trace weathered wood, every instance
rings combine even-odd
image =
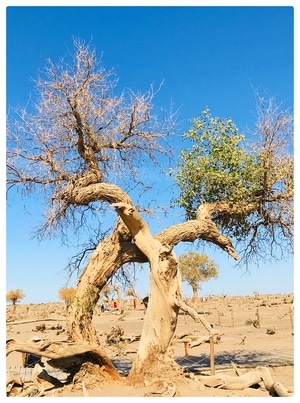
[[[238,377],[227,375],[222,373],[208,376],[200,376],[202,375],[197,376],[197,379],[206,386],[215,388],[233,390],[241,390],[257,384],[262,381],[262,377],[260,372],[256,371],[253,371],[242,375]]]
[[[46,362],[52,367],[65,369],[74,372],[80,368],[83,363],[90,362],[99,365],[100,367],[104,366],[107,374],[114,379],[120,379],[121,377],[104,350],[100,346],[85,342],[79,342],[57,341],[53,342],[44,340],[39,342],[27,342],[10,339],[6,341],[6,355],[8,355],[12,352],[15,351],[32,354],[50,359]]]
[[[266,389],[272,395],[283,397],[292,396],[292,394],[287,391],[282,384],[274,382],[271,375],[270,370],[266,367],[258,367],[253,370],[242,374],[240,372],[238,376],[232,376],[222,373],[217,374],[209,376],[210,375],[198,375],[197,378],[203,385],[210,387],[222,389],[233,390],[242,390],[249,387],[260,384],[262,381]]]
[[[185,303],[183,303],[180,305],[180,309],[185,312],[189,314],[197,323],[201,323],[206,329],[209,333],[211,335],[219,334],[219,332],[217,330],[213,329],[209,322],[207,320],[203,315],[199,314],[192,308]]]
[[[189,334],[181,338],[176,337],[176,338],[173,339],[172,344],[183,343],[190,343],[191,348],[192,347],[195,347],[200,345],[204,343],[208,343],[210,338],[209,336],[197,336]]]
[[[22,386],[23,384],[23,382],[21,380],[20,375],[16,373],[12,373],[7,376],[6,383],[6,387],[7,387],[6,391],[7,393],[10,392],[11,388],[15,385]]]
[[[289,397],[293,395],[293,393],[287,391],[284,386],[280,383],[279,382],[275,382],[272,386],[271,391],[270,389],[271,394],[274,394],[280,397]]]
[[[153,237],[148,226],[135,208],[131,204],[120,202],[112,204],[123,221],[129,230],[136,245],[142,253],[146,256],[150,266],[150,286],[149,299],[143,326],[139,347],[128,377],[132,383],[144,382],[146,376],[153,377],[157,370],[156,366],[160,360],[163,362],[175,332],[178,316],[179,307],[182,302],[181,281],[181,275],[178,269],[178,263],[175,255],[170,246],[162,243]],[[175,367],[175,362],[173,359],[173,364]]]
[[[39,364],[36,364],[33,369],[32,372],[32,379],[33,383],[39,392],[37,396],[38,397],[44,396],[44,392],[49,389],[52,389],[57,383],[57,379],[55,379],[48,374]],[[59,385],[62,386],[64,385]]]
[[[202,239],[216,244],[236,259],[238,258],[229,239],[222,236],[208,214],[199,214],[196,220],[170,227],[153,237],[147,225],[138,214],[129,196],[116,186],[103,183],[93,182],[92,184],[81,187],[73,184],[69,194],[63,195],[76,204],[85,204],[93,201],[100,200],[107,202],[114,206],[120,216],[112,234],[101,242],[92,254],[82,274],[78,280],[74,299],[68,308],[66,319],[67,332],[73,340],[82,341],[88,341],[97,345],[100,341],[92,320],[93,310],[99,298],[99,293],[108,280],[120,267],[129,262],[149,262],[151,267],[150,272],[150,289],[153,283],[152,292],[151,310],[155,312],[160,311],[163,319],[154,326],[154,316],[149,314],[150,322],[148,327],[148,320],[145,316],[145,335],[151,333],[154,328],[157,335],[161,332],[161,336],[153,336],[149,344],[158,346],[158,350],[162,351],[166,350],[165,345],[172,335],[176,325],[178,309],[182,299],[180,274],[176,268],[177,261],[172,249],[177,243],[191,240]],[[138,354],[146,347],[142,336]],[[165,330],[171,326],[172,331]],[[162,342],[165,346],[161,349]],[[153,269],[156,265],[157,269]]]
[[[179,343],[183,343],[184,345],[185,356],[189,356],[189,349],[198,346],[202,344],[207,343],[211,340],[209,336],[196,336],[188,334],[186,334],[181,337],[175,337],[172,342],[172,345]]]

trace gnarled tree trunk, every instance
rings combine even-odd
[[[177,323],[178,312],[182,301],[181,284],[181,278],[176,257],[170,246],[164,245],[152,236],[149,228],[137,212],[132,206],[125,203],[115,203],[114,206],[131,233],[135,243],[147,258],[150,265],[150,287],[149,300],[140,342],[138,351],[129,376],[129,379],[135,383],[144,380],[146,376],[155,373],[155,363],[161,360],[164,360],[174,334]]]
[[[75,296],[68,309],[67,318],[67,331],[74,341],[88,341],[92,343],[99,343],[97,332],[92,322],[93,312],[99,297],[100,292],[107,282],[110,277],[124,264],[129,262],[133,259],[138,262],[146,262],[145,257],[138,249],[135,245],[128,241],[124,241],[124,225],[119,221],[113,233],[99,244],[91,256],[85,269],[78,281]]]
[[[88,189],[89,202],[101,194],[102,198],[114,206],[120,217],[112,234],[98,245],[79,279],[75,298],[69,308],[67,318],[67,326],[69,334],[73,340],[99,343],[96,331],[92,323],[93,311],[99,297],[99,293],[112,275],[124,264],[130,262],[150,262],[150,298],[138,351],[128,379],[134,382],[141,381],[156,371],[154,364],[160,362],[160,370],[162,361],[168,361],[168,365],[175,364],[174,359],[168,360],[168,349],[171,343],[176,328],[178,312],[182,303],[181,286],[181,276],[177,266],[177,260],[172,250],[175,245],[180,242],[202,239],[209,241],[219,246],[229,254],[236,259],[237,255],[229,239],[220,233],[206,211],[193,220],[170,227],[153,237],[148,226],[139,215],[129,198],[115,186],[106,187],[102,184],[98,185],[90,185]],[[77,192],[75,201],[84,199],[84,195]],[[120,202],[123,198],[126,202]]]
[[[100,243],[92,254],[83,272],[78,280],[75,297],[68,308],[67,319],[67,329],[70,337],[76,341],[89,341],[93,343],[99,343],[96,330],[93,325],[92,321],[94,309],[99,298],[100,292],[107,282],[110,277],[124,264],[132,261],[141,262],[145,262],[146,258],[140,251],[131,241],[132,237],[121,219],[118,219],[117,223],[111,235],[109,236]],[[83,187],[82,184],[65,189],[63,193],[63,198],[68,200],[68,202],[81,205],[100,200],[110,203],[121,201],[126,201],[129,205],[133,202],[123,190],[117,186],[106,183],[94,183]]]

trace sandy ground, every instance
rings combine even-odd
[[[198,313],[203,313],[211,325],[220,332],[221,337],[218,343],[214,344],[215,373],[225,372],[233,375],[231,360],[241,369],[253,370],[258,365],[269,367],[274,382],[279,382],[286,388],[294,388],[294,363],[293,358],[294,344],[293,311],[293,295],[258,295],[249,297],[213,296],[204,301],[200,300],[195,307]],[[34,305],[17,305],[14,313],[12,306],[7,306],[6,338],[28,341],[34,336],[46,340],[66,340],[65,323],[65,307],[63,303],[50,303]],[[268,397],[269,394],[262,385],[258,388],[253,387],[240,390],[225,390],[203,386],[196,378],[198,374],[210,374],[210,345],[208,342],[186,350],[183,343],[174,344],[174,355],[184,368],[186,374],[176,386],[176,396],[181,397],[211,396],[230,397]],[[127,338],[141,333],[145,312],[140,300],[134,310],[132,300],[123,301],[119,310],[106,312],[96,311],[93,320],[108,354],[117,367],[124,362],[124,377],[130,366],[130,360],[133,360],[138,346],[138,340],[132,343],[121,342],[116,345],[107,345],[107,335],[113,327],[120,327]],[[154,389],[149,386],[136,388],[117,384],[100,384],[87,391],[85,395],[115,397],[130,396],[143,397]],[[189,334],[203,336],[208,336],[206,329],[188,316],[180,313],[175,335]],[[83,396],[82,388],[75,385],[72,390],[68,388],[58,388],[49,392],[49,396],[61,397],[72,396]],[[22,365],[22,353],[14,352],[7,356],[6,367],[8,372]]]

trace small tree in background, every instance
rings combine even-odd
[[[106,297],[105,298],[108,302],[110,299],[110,295],[113,291],[113,288],[111,284],[106,284],[102,289],[100,293],[100,298]]]
[[[212,278],[218,278],[218,268],[217,264],[206,255],[191,251],[187,253],[179,256],[179,267],[182,276],[182,280],[187,282],[192,288],[193,292],[193,298],[194,300],[198,298],[198,289],[201,288],[200,283],[207,281]]]
[[[64,301],[67,305],[68,307],[75,295],[76,289],[73,287],[63,287],[65,288],[61,288],[58,293],[59,294],[59,298]]]
[[[24,292],[20,289],[15,289],[17,290],[10,290],[6,295],[6,301],[7,301],[11,302],[14,308],[13,309],[14,312],[16,308],[16,303],[25,298],[25,296]]]
[[[133,286],[129,287],[129,288],[125,290],[125,295],[129,297],[134,297],[132,298],[140,299],[140,298],[136,292]]]

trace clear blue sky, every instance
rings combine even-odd
[[[294,36],[293,26],[294,12],[293,7],[245,7],[216,6],[144,7],[101,6],[95,7],[16,7],[7,5],[6,13],[6,105],[25,105],[30,94],[34,89],[31,77],[35,78],[49,57],[54,60],[65,55],[74,37],[93,42],[105,68],[115,68],[119,78],[119,86],[145,90],[152,83],[158,85],[164,80],[164,84],[155,101],[157,105],[168,106],[171,100],[179,108],[182,132],[189,127],[189,120],[198,116],[207,105],[214,116],[223,118],[232,117],[242,133],[246,126],[253,127],[255,103],[253,87],[265,90],[288,108],[294,104],[294,83],[293,58]],[[63,270],[76,249],[61,247],[59,240],[39,243],[31,238],[31,230],[40,221],[41,201],[30,199],[28,203],[29,214],[25,212],[19,198],[9,199],[6,208],[6,290],[21,288],[26,296],[22,303],[38,303],[58,300],[58,290],[65,285],[66,274]],[[203,284],[201,294],[249,295],[256,291],[262,293],[293,293],[294,274],[292,256],[288,261],[252,266],[250,275],[244,275],[243,269],[236,269],[234,261],[223,252],[208,248],[206,252],[218,263],[220,271],[219,278]],[[147,292],[147,271],[137,281],[137,290],[142,298]],[[177,221],[175,216],[161,223],[161,228]],[[185,251],[188,245],[181,245],[176,248],[177,255]],[[184,286],[184,296],[191,296],[191,290]],[[180,139],[175,146],[180,149]]]

